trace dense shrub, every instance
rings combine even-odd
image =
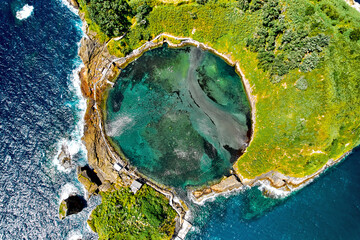
[[[152,8],[147,4],[145,3],[136,8],[136,20],[139,25],[145,25],[147,24],[147,20],[146,18],[148,14],[152,11]]]
[[[291,70],[299,68],[304,72],[308,72],[315,69],[320,59],[319,53],[323,51],[323,49],[329,45],[330,37],[322,33],[310,37],[310,31],[308,28],[298,25],[295,29],[290,23],[285,24],[284,18],[281,15],[281,9],[278,0],[269,0],[261,7],[262,15],[262,27],[255,33],[253,38],[246,40],[246,45],[251,51],[258,52],[259,67],[265,71],[269,70],[271,76],[282,76],[286,74]],[[315,10],[314,7],[311,6],[306,9],[306,15],[313,15]],[[277,47],[277,42],[281,43]],[[312,21],[307,24],[312,24]]]
[[[355,41],[356,41],[360,40],[360,29],[356,29],[352,31],[351,31],[349,36],[350,40]]]
[[[175,229],[175,220],[176,213],[174,209],[168,204],[168,200],[162,195],[146,185],[145,185],[134,195],[127,187],[113,192],[102,193],[102,203],[94,209],[88,221],[91,228],[98,233],[100,240],[111,239],[171,239]]]
[[[309,16],[314,14],[315,12],[315,10],[313,6],[308,6],[305,11],[305,15]]]
[[[321,10],[330,18],[333,20],[335,20],[339,18],[339,14],[338,13],[333,6],[328,4],[325,4],[321,6]]]
[[[239,0],[238,3],[239,8],[244,11],[247,11],[249,9],[249,5],[251,1],[252,0]]]
[[[303,72],[309,72],[314,69],[315,69],[319,61],[319,57],[317,53],[315,52],[306,56],[303,61],[301,65],[300,66],[300,70]]]
[[[131,25],[130,21],[126,18],[132,15],[131,10],[126,0],[117,0],[113,1],[109,0],[90,0],[89,7],[90,18],[97,24],[98,24],[103,32],[110,37],[118,36],[126,32]]]

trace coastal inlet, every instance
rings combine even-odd
[[[228,175],[233,163],[247,147],[251,134],[250,106],[241,80],[234,68],[230,66],[220,58],[211,53],[195,47],[172,49],[165,46],[144,53],[141,57],[127,66],[120,74],[113,88],[109,90],[106,101],[105,120],[106,133],[115,147],[123,152],[133,166],[137,167],[140,172],[163,184],[176,187],[199,186]]]

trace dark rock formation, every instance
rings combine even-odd
[[[61,220],[65,218],[67,216],[81,212],[87,205],[87,203],[85,199],[81,196],[74,194],[76,195],[71,195],[66,199],[63,200],[60,205],[59,212],[59,217]]]
[[[89,198],[92,194],[96,194],[99,192],[99,188],[102,184],[102,182],[99,178],[95,171],[92,169],[87,165],[83,167],[78,166],[77,170],[78,176],[78,180],[83,184],[88,193]]]

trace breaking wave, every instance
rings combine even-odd
[[[34,9],[34,7],[27,4],[25,4],[21,9],[16,12],[16,18],[20,20],[22,20],[26,19],[31,16],[32,13]]]

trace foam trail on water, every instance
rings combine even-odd
[[[25,4],[20,10],[16,12],[16,17],[18,20],[22,20],[26,19],[31,16],[31,15],[33,11],[34,7],[27,4]]]
[[[73,160],[74,155],[80,153],[83,159],[87,159],[87,152],[85,147],[81,139],[83,135],[84,117],[86,109],[86,101],[83,97],[81,91],[80,84],[79,73],[81,69],[84,65],[79,59],[74,63],[78,66],[72,71],[72,74],[68,77],[71,82],[69,88],[76,96],[74,100],[70,102],[66,103],[69,107],[75,108],[75,111],[79,113],[79,118],[75,127],[74,131],[70,135],[69,139],[64,139],[60,140],[57,144],[57,152],[54,157],[53,162],[56,167],[60,171],[68,173],[71,172],[71,169],[65,169],[60,163],[58,157],[62,149],[62,145],[66,145]]]

